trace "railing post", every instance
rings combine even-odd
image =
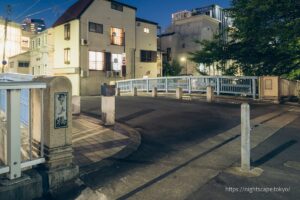
[[[217,91],[217,94],[219,97],[220,93],[220,89],[221,85],[220,87],[221,80],[220,82],[220,77],[217,77],[217,85],[216,83],[217,89],[216,87]]]
[[[253,99],[256,99],[256,80],[254,77],[252,80],[252,91]]]
[[[131,92],[133,92],[133,80],[130,81],[131,88]]]
[[[244,102],[241,106],[241,169],[246,172],[250,171],[250,147],[251,149],[250,142],[250,108],[249,104],[245,103]]]
[[[147,93],[149,93],[150,89],[149,83],[149,79],[145,80],[147,81]]]
[[[21,125],[20,116],[20,111],[21,107],[20,104],[21,92],[20,88],[15,90],[7,90],[7,145],[7,163],[10,169],[8,176],[9,180],[15,179],[21,177],[21,156],[20,152],[21,144],[21,132],[20,123]]]
[[[190,95],[192,91],[191,84],[191,77],[188,77],[188,92]]]
[[[165,81],[165,92],[168,93],[168,80],[166,76]]]

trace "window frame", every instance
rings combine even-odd
[[[21,68],[29,68],[30,64],[30,62],[28,61],[18,61],[18,67]],[[22,65],[21,66],[21,64],[22,64]],[[24,65],[25,64],[27,65]]]
[[[103,31],[104,27],[103,24],[101,24],[89,21],[88,28],[90,33],[91,32],[96,33],[103,34],[104,30]],[[94,26],[94,30],[90,29],[93,27],[91,26]],[[99,29],[100,30],[97,30],[97,26]]]
[[[70,64],[71,62],[71,49],[69,48],[64,48],[64,64]]]
[[[111,9],[121,12],[125,11],[124,10],[124,6],[121,4],[117,2],[113,2],[112,0],[111,5]]]
[[[64,26],[64,40],[70,40],[71,38],[70,31],[71,33],[71,27],[70,23],[66,24]]]
[[[125,32],[124,28],[111,27],[110,35],[111,37],[111,45],[124,46],[125,44]],[[114,36],[113,33],[116,33],[112,30],[116,29],[121,30],[121,35],[119,36]],[[117,43],[119,42],[115,42],[117,41],[115,38],[119,39],[122,42]]]
[[[105,56],[104,54],[106,53],[99,51],[88,51],[89,53],[88,62],[89,70],[92,71],[105,71]],[[90,58],[91,58],[91,53],[95,53],[95,57],[94,60],[92,62]],[[101,54],[102,61],[100,60],[98,61],[97,59],[97,57],[98,59],[97,54]],[[94,64],[94,68],[93,66],[92,68],[90,64],[93,62],[94,62],[95,66]],[[99,64],[101,64],[101,68],[98,68],[97,62]]]
[[[154,63],[157,62],[157,51],[147,50],[141,50],[140,53],[140,62],[150,63]]]

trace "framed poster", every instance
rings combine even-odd
[[[64,128],[68,128],[68,93],[66,92],[62,92],[60,93],[55,93],[54,96],[54,128],[57,129]]]

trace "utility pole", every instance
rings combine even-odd
[[[2,73],[4,73],[5,66],[7,63],[6,59],[5,61],[6,54],[6,50],[7,34],[7,30],[9,19],[9,17],[11,13],[12,9],[11,5],[6,5],[6,15],[4,29],[4,39],[3,52],[2,67]]]

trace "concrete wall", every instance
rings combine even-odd
[[[137,21],[136,24],[136,46],[135,61],[136,59],[135,66],[135,77],[137,78],[141,78],[145,76],[152,78],[156,77],[160,73],[160,69],[158,69],[157,61],[155,62],[141,62],[140,54],[141,50],[144,50],[157,51],[157,25],[152,24],[139,21]],[[144,32],[144,28],[145,28],[149,29],[149,33]]]
[[[298,96],[299,94],[300,88],[300,84],[299,84],[300,82],[295,81],[291,81],[284,79],[280,79],[280,95],[283,96]]]
[[[30,54],[29,52],[25,52],[25,53],[20,54],[9,58],[8,69],[9,72],[16,73],[27,74],[31,74],[32,72],[32,71],[29,65],[29,67],[19,67],[19,62],[30,62]]]

